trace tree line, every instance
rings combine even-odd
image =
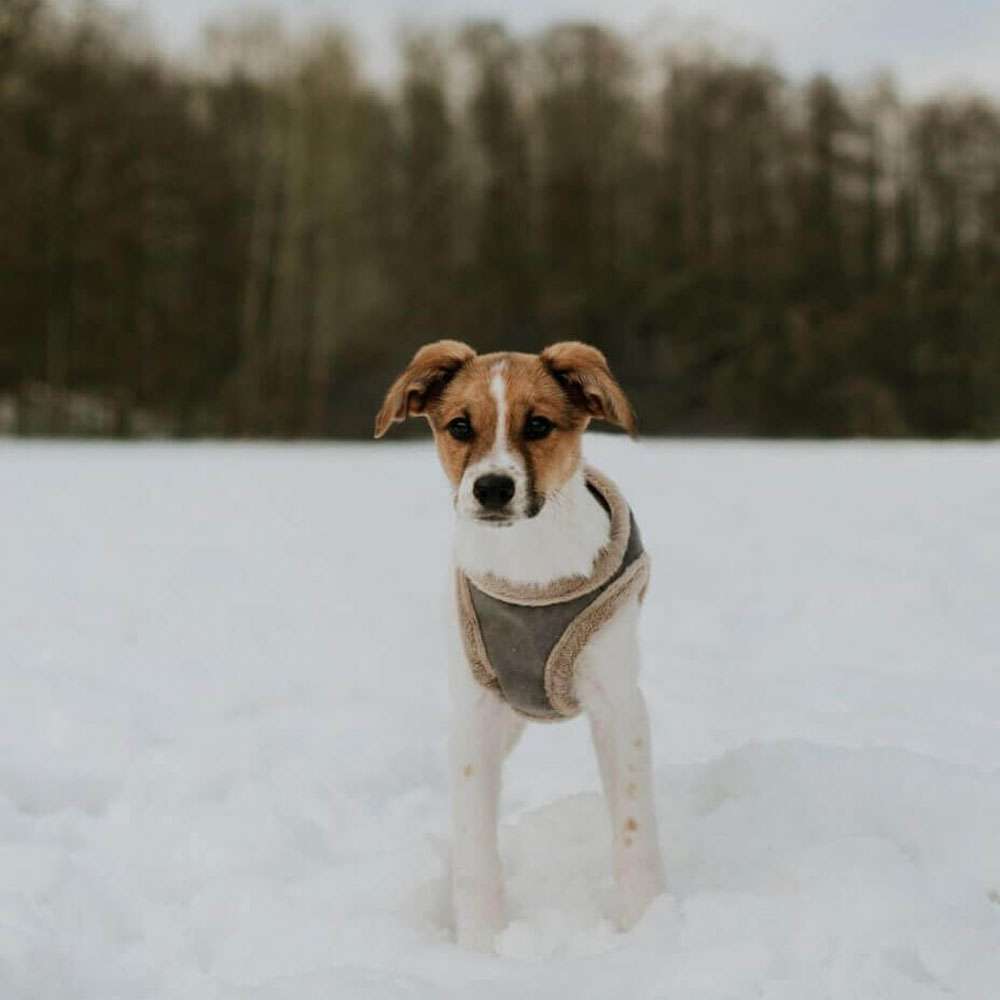
[[[447,336],[481,349],[535,349],[559,339],[583,339],[603,348],[636,404],[645,433],[765,435],[988,436],[1000,434],[1000,107],[985,96],[965,95],[906,102],[888,77],[850,92],[825,75],[793,84],[770,65],[704,49],[646,52],[599,24],[564,22],[530,37],[515,36],[498,23],[472,23],[447,33],[412,32],[402,42],[400,75],[384,84],[367,75],[348,34],[334,26],[293,44],[266,18],[208,32],[200,61],[172,61],[97,3],[68,14],[46,0],[0,0],[0,427],[13,432],[311,437],[366,435],[381,392],[418,344]]]

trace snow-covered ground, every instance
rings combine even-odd
[[[644,681],[653,720],[659,808],[671,890],[628,935],[608,921],[609,836],[584,722],[532,728],[508,763],[502,839],[512,915],[495,958],[461,952],[450,940],[447,893],[446,684],[442,659],[449,506],[430,446],[133,446],[0,445],[0,999],[5,1000],[402,1000],[554,998],[665,1000],[992,1000],[1000,983],[1000,447],[632,443],[597,437],[589,452],[632,499],[655,563],[643,624]]]

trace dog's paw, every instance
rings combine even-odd
[[[642,865],[629,865],[622,873],[617,883],[614,917],[619,928],[626,932],[636,925],[645,913],[652,901],[667,891],[661,865],[657,861]]]
[[[479,891],[459,894],[454,899],[455,913],[456,939],[459,946],[471,950],[490,953],[496,951],[496,940],[506,923],[502,889],[495,886],[487,888],[480,887]]]
[[[478,925],[459,926],[456,935],[457,944],[464,949],[489,954],[496,953],[496,942],[502,926]]]

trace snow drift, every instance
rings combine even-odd
[[[563,997],[692,1000],[986,999],[1000,991],[1000,450],[993,446],[672,444],[592,439],[589,456],[626,489],[653,557],[653,579],[643,623],[644,685],[650,705],[664,850],[671,890],[628,935],[608,921],[609,835],[584,722],[532,728],[508,764],[501,837],[512,913],[495,958],[463,953],[449,940],[444,646],[448,501],[430,447],[409,445],[280,447],[3,445],[0,508],[0,998],[52,1000],[311,1000]]]

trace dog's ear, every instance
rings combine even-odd
[[[638,434],[635,414],[624,392],[612,374],[604,354],[592,346],[572,340],[551,345],[541,352],[541,360],[574,402],[592,417],[604,420],[623,428],[633,439]]]
[[[391,386],[375,421],[374,437],[381,438],[393,423],[405,420],[408,416],[423,414],[434,395],[441,390],[460,368],[477,354],[466,344],[451,340],[441,340],[424,346],[417,351],[409,365]]]

